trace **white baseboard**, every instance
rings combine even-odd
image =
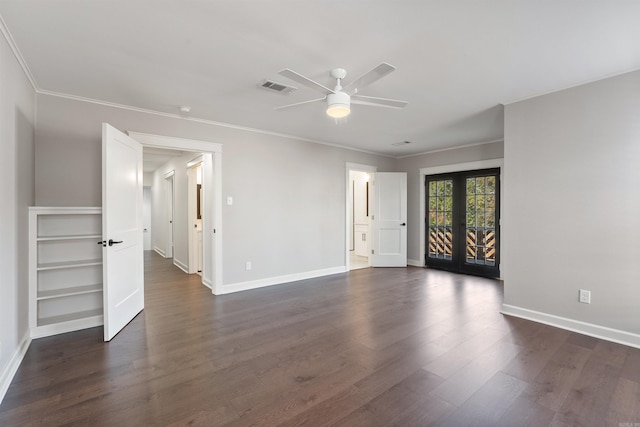
[[[5,367],[0,373],[0,404],[1,404],[16,373],[30,345],[31,341],[29,330],[27,330],[18,347],[14,352]]]
[[[275,285],[325,276],[347,272],[347,270],[345,266],[338,267],[291,274],[249,281],[223,285],[221,294],[225,294]]]
[[[409,266],[422,267],[424,266],[422,262],[417,260],[409,259],[407,259],[407,263]]]
[[[210,282],[212,281],[205,279],[203,276],[202,283],[202,284],[212,290],[213,290],[213,283]]]
[[[636,348],[640,348],[640,335],[628,332],[571,319],[531,310],[503,303],[501,313],[512,316],[534,321],[567,330]]]
[[[156,246],[154,246],[153,250],[157,253],[164,258],[165,256],[165,251],[160,248]]]
[[[185,265],[185,264],[174,257],[173,260],[173,264],[179,268],[187,274],[190,274],[188,270],[188,265]]]

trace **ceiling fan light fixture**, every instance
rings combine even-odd
[[[350,113],[350,97],[347,93],[341,92],[336,92],[331,94],[327,95],[327,102],[328,106],[326,111],[327,115],[333,118],[342,118],[348,116]]]

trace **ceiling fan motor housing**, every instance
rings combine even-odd
[[[335,108],[342,107],[346,109],[350,109],[350,97],[347,93],[343,92],[334,92],[336,93],[331,93],[327,95],[327,103],[329,108]]]

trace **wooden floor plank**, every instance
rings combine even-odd
[[[546,426],[575,425],[596,426],[640,423],[640,350],[500,314],[503,291],[500,281],[419,268],[373,268],[215,297],[197,275],[186,275],[169,260],[150,252],[145,254],[145,310],[108,344],[102,343],[102,327],[33,340],[0,408],[0,426],[92,426],[135,425],[270,426],[389,425],[408,426],[453,425]]]
[[[511,406],[526,386],[526,383],[502,372],[497,372],[488,379],[484,384],[459,406],[459,408],[443,421],[440,425],[453,427],[472,426],[495,425],[502,416]],[[517,420],[510,420],[513,422]]]

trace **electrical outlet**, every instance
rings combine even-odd
[[[251,261],[247,261],[245,264],[245,270],[249,271],[250,270],[252,269],[252,265]]]
[[[581,303],[590,304],[591,296],[591,292],[587,290],[580,289],[579,292],[579,302]]]

